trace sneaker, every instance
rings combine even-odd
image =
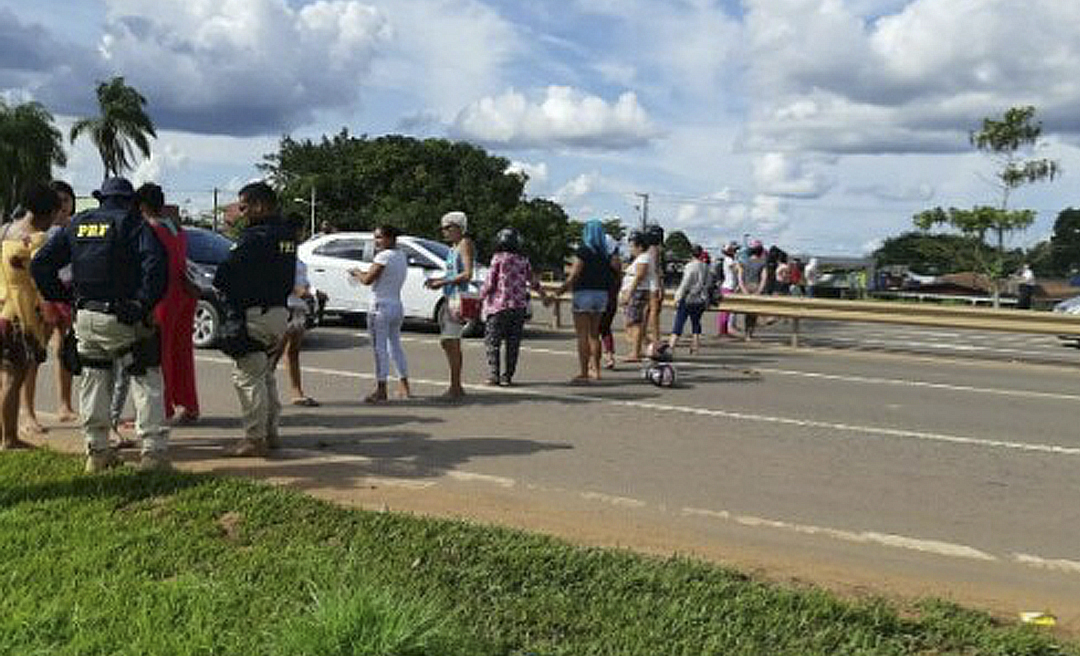
[[[508,374],[503,374],[501,380],[501,384],[508,387],[512,385],[512,376]]]
[[[165,472],[170,471],[173,469],[169,460],[164,453],[143,453],[137,467],[139,471],[148,472],[152,471]]]
[[[266,440],[262,439],[254,439],[244,438],[237,443],[226,449],[226,455],[233,457],[266,457],[269,453],[270,447]]]
[[[121,460],[115,450],[109,448],[108,450],[92,453],[87,456],[84,469],[86,473],[99,473],[118,466],[121,464]]]

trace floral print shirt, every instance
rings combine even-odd
[[[483,303],[482,317],[486,320],[490,316],[500,311],[527,307],[529,290],[532,279],[532,272],[529,260],[521,254],[500,252],[493,255],[486,279],[480,293]]]

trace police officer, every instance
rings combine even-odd
[[[227,316],[223,325],[222,349],[236,361],[233,379],[241,407],[244,439],[229,450],[229,456],[266,456],[269,450],[278,446],[278,427],[281,407],[270,352],[278,346],[284,335],[288,321],[287,300],[293,289],[296,266],[296,229],[280,216],[276,192],[266,183],[258,182],[246,186],[239,191],[239,210],[246,225],[226,260],[218,266],[213,284],[223,298]]]
[[[38,252],[31,264],[31,273],[45,300],[74,302],[75,312],[74,332],[78,341],[78,357],[82,370],[79,394],[83,428],[88,450],[86,472],[102,471],[120,463],[117,453],[109,446],[109,411],[114,383],[114,365],[118,362],[127,367],[133,378],[133,396],[136,412],[136,431],[142,442],[140,469],[168,469],[168,430],[164,427],[163,384],[155,331],[147,321],[154,306],[164,294],[167,280],[167,257],[163,247],[133,207],[134,189],[127,179],[117,177],[105,179],[100,190],[93,192],[101,207],[78,214],[67,227],[54,235]],[[59,279],[59,270],[71,263],[73,292],[66,291]]]

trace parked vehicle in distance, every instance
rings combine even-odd
[[[232,240],[220,234],[204,228],[184,227],[188,243],[188,259],[187,264],[189,276],[199,289],[201,295],[197,301],[194,322],[193,343],[198,348],[210,348],[216,343],[224,313],[223,305],[212,285],[217,268],[228,256],[233,244]],[[315,300],[311,298],[308,303],[308,317],[307,322],[309,329],[315,325],[318,312]]]
[[[298,246],[298,257],[308,266],[308,277],[313,288],[327,295],[325,311],[347,317],[358,317],[366,314],[370,309],[372,298],[371,288],[360,284],[347,274],[349,270],[355,268],[365,271],[371,266],[375,252],[373,232],[341,232],[318,236]],[[423,285],[427,279],[443,277],[449,247],[441,242],[413,236],[402,235],[397,238],[397,247],[405,253],[408,263],[408,272],[400,294],[406,318],[427,321],[437,321],[444,299],[442,291],[429,289]],[[477,287],[482,283],[487,272],[486,268],[475,267],[473,280]],[[466,328],[466,334],[476,334],[482,327],[477,321]]]
[[[1062,301],[1054,305],[1052,311],[1056,313],[1060,313],[1076,315],[1080,315],[1080,296],[1076,296]],[[1080,348],[1080,337],[1073,335],[1058,335],[1059,339],[1063,341],[1063,345],[1067,346]]]

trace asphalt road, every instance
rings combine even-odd
[[[358,402],[371,386],[372,358],[363,329],[324,326],[311,333],[302,356],[306,391],[324,403],[320,408],[289,407],[283,419],[285,451],[269,461],[223,459],[219,448],[240,433],[228,361],[212,350],[197,354],[204,422],[174,432],[175,457],[190,468],[265,477],[345,503],[466,518],[554,533],[580,542],[710,558],[777,579],[815,582],[847,593],[945,597],[1013,616],[1019,611],[1048,610],[1071,632],[1080,632],[1080,413],[1079,354],[1049,339],[1007,335],[921,334],[901,328],[864,328],[804,324],[804,342],[820,346],[795,350],[778,343],[785,329],[775,325],[755,344],[710,338],[699,356],[678,355],[679,387],[661,390],[642,381],[637,366],[624,365],[593,386],[569,386],[576,363],[570,334],[534,331],[524,347],[516,387],[491,389],[477,384],[486,377],[482,341],[466,340],[465,355],[470,398],[459,406],[439,403],[447,369],[435,333],[410,330],[405,339],[417,399],[371,407]]]

